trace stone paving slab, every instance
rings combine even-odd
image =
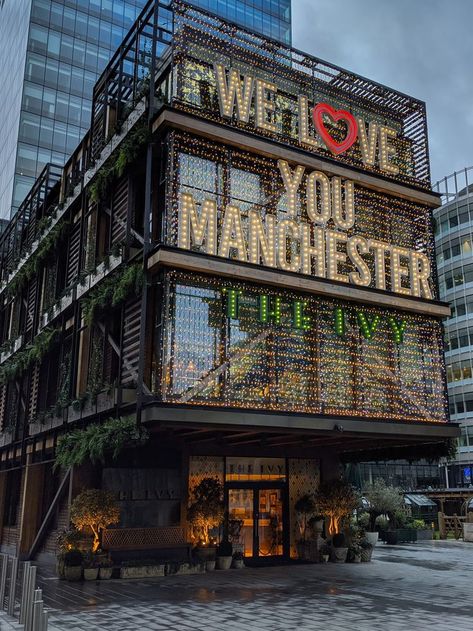
[[[45,573],[40,580],[47,606],[51,612],[49,631],[284,631],[292,630],[369,631],[451,631],[471,631],[473,627],[473,601],[471,594],[473,571],[473,544],[449,541],[400,546],[378,545],[371,564],[291,565],[215,572],[203,575],[179,576],[142,580],[119,580],[91,583],[65,583]],[[9,631],[21,629],[0,615],[0,631]]]

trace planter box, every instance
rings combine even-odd
[[[466,542],[473,542],[473,523],[464,523],[462,524],[463,528],[463,540]]]
[[[156,577],[160,577],[165,575],[165,564],[155,564],[157,565],[139,566],[122,566],[120,569],[120,578],[125,579],[138,579]]]
[[[433,540],[433,531],[430,529],[422,529],[416,531],[417,541],[426,541]]]
[[[417,541],[417,533],[416,529],[410,528],[403,528],[389,531],[385,531],[384,535],[384,539],[385,543],[391,545],[395,545],[399,543],[413,543]]]

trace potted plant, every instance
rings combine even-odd
[[[316,494],[315,499],[320,512],[328,518],[328,533],[332,536],[340,532],[340,526],[341,520],[349,515],[356,509],[359,504],[359,496],[356,490],[345,480],[341,478],[337,480],[330,480],[321,484]]]
[[[332,538],[332,561],[338,563],[343,563],[347,561],[348,548],[345,535],[342,533],[336,533]]]
[[[296,521],[299,532],[299,538],[296,545],[299,559],[310,560],[310,542],[308,541],[310,533],[309,523],[316,509],[315,501],[313,496],[309,494],[306,494],[302,496],[295,502],[294,509],[296,513]]]
[[[244,556],[242,552],[238,551],[233,553],[233,555],[232,568],[237,569],[241,569],[245,567],[244,560]]]
[[[83,560],[83,572],[84,580],[89,581],[93,581],[98,579],[99,569],[98,561],[92,551],[89,551],[85,556]]]
[[[354,563],[361,563],[361,557],[362,549],[360,543],[353,541],[348,547],[347,561]]]
[[[403,509],[404,503],[402,491],[396,487],[387,485],[384,480],[380,478],[366,488],[365,494],[369,503],[369,525],[365,532],[365,535],[374,547],[378,541],[379,533],[376,529],[376,521],[379,516],[384,515],[391,517],[395,512]]]
[[[432,528],[427,527],[425,521],[422,519],[414,519],[412,522],[412,526],[416,531],[416,537],[417,541],[432,540],[433,538],[433,532]]]
[[[363,538],[362,538],[360,542],[361,552],[361,562],[370,562],[371,560],[373,549],[374,547],[372,543],[365,537]]]
[[[210,533],[212,529],[217,528],[222,524],[224,515],[223,488],[221,482],[216,478],[209,477],[204,479],[194,488],[193,493],[192,502],[188,508],[187,517],[190,528],[190,533],[191,539],[195,546],[196,557],[205,563],[215,561],[216,555],[215,545]]]
[[[218,544],[216,552],[216,559],[217,563],[216,565],[217,569],[224,570],[230,569],[232,562],[232,556],[233,552],[232,545],[228,540],[224,539]]]
[[[57,562],[56,566],[57,572],[59,578],[65,578],[65,556],[67,552],[73,549],[78,549],[82,536],[80,532],[73,528],[71,529],[65,529],[59,532],[57,538]]]
[[[112,493],[98,489],[89,489],[79,494],[72,503],[71,508],[71,521],[78,529],[89,528],[93,531],[94,538],[92,550],[95,553],[100,546],[101,531],[111,525],[119,523],[120,517],[120,510]]]
[[[331,550],[328,544],[324,543],[321,548],[320,551],[320,558],[323,563],[327,563],[329,561],[330,557]]]
[[[112,576],[113,570],[113,562],[108,558],[101,560],[99,564],[99,578],[102,580],[110,580]]]
[[[80,551],[76,549],[72,549],[64,554],[64,575],[66,580],[71,581],[79,581],[82,577],[82,569],[83,555]]]

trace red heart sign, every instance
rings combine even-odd
[[[343,110],[335,110],[329,105],[325,103],[319,103],[313,109],[313,119],[315,127],[321,138],[332,153],[339,154],[345,151],[355,143],[358,131],[357,123],[353,115],[347,111]],[[324,126],[323,115],[327,114],[336,122],[341,120],[345,122],[348,128],[348,132],[346,138],[341,142],[335,141]]]

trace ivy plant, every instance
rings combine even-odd
[[[56,449],[55,466],[68,468],[75,465],[80,465],[87,461],[96,462],[104,462],[108,454],[115,460],[124,448],[132,445],[137,446],[145,444],[149,437],[148,432],[143,428],[137,426],[136,421],[133,417],[122,417],[118,418],[111,418],[102,423],[89,424],[86,428],[74,430],[64,435],[59,442]]]
[[[128,165],[134,163],[143,146],[149,142],[150,136],[150,132],[148,126],[144,124],[140,124],[133,129],[127,137],[121,144],[119,148],[96,173],[94,180],[89,190],[91,200],[96,203],[105,199],[112,183],[114,179],[122,176]]]

